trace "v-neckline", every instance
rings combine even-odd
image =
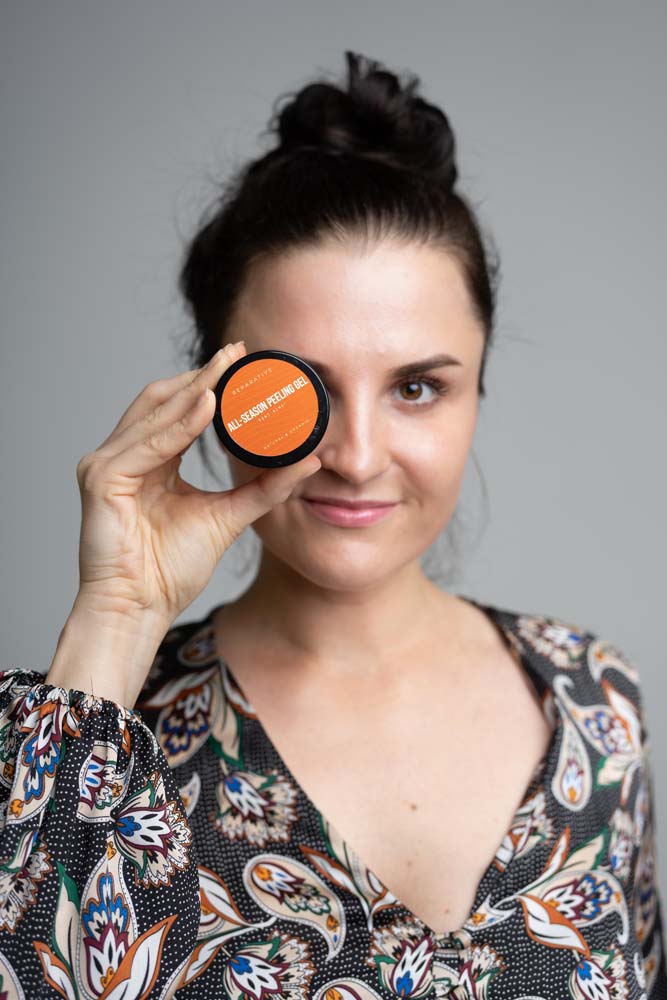
[[[543,674],[536,669],[533,655],[519,635],[502,621],[500,609],[460,594],[458,598],[482,611],[496,628],[510,650],[518,653],[519,664],[537,696],[544,715],[551,728],[551,733],[544,753],[534,768],[518,801],[508,827],[498,844],[475,889],[471,907],[460,928],[439,933],[401,899],[391,888],[363,859],[350,842],[341,833],[335,823],[322,812],[288,766],[227,661],[218,654],[214,628],[214,617],[218,610],[230,602],[223,602],[213,607],[203,620],[203,624],[209,626],[212,632],[213,657],[220,669],[224,668],[231,683],[237,690],[252,713],[262,738],[271,750],[281,769],[319,819],[323,829],[331,828],[336,834],[339,842],[347,855],[351,857],[388,891],[394,900],[393,906],[405,912],[420,925],[435,944],[450,945],[454,939],[462,934],[483,901],[482,894],[490,875],[498,872],[495,862],[512,830],[518,810],[541,785],[549,780],[549,766],[558,756],[555,746],[562,729],[562,721],[559,711],[549,716],[545,699],[536,682],[536,675],[548,686]],[[504,872],[512,861],[510,856]]]

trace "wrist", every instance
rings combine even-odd
[[[79,689],[96,696],[111,700],[128,708],[134,707],[166,630],[154,623],[129,616],[101,613],[77,598],[59,637],[55,654],[45,681],[67,689]]]

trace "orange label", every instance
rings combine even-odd
[[[273,358],[266,358],[252,361],[238,369],[230,378],[222,393],[220,414],[225,427],[230,436],[239,446],[256,455],[276,456],[285,454],[299,447],[311,434],[318,418],[318,399],[314,386],[305,372],[285,360]]]

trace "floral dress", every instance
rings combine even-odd
[[[557,618],[514,612],[465,598],[489,616],[535,689],[551,728],[550,741],[478,886],[468,918],[454,933],[438,934],[396,897],[309,798],[274,746],[231,670],[214,652],[213,609],[203,618],[172,627],[161,645],[135,709],[46,683],[36,670],[7,669],[0,679],[0,999],[141,1000],[148,997],[196,1000],[365,1000],[400,997],[464,1000],[667,1000],[667,978],[657,878],[652,776],[638,670],[613,643]]]

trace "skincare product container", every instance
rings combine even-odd
[[[215,389],[216,405],[213,422],[217,436],[228,451],[243,462],[257,467],[277,467],[296,463],[314,450],[324,435],[329,419],[329,400],[325,385],[315,370],[298,356],[284,351],[268,349],[249,353],[231,364],[222,375]]]

